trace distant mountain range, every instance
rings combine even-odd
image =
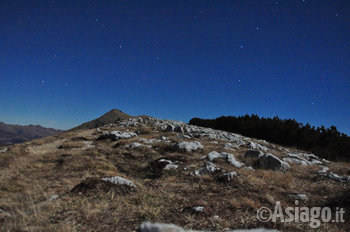
[[[29,126],[14,125],[6,124],[2,122],[0,122],[0,145],[19,143],[28,141],[39,138],[56,134],[63,132],[62,130],[58,130],[50,128],[46,128],[39,125],[27,125]]]

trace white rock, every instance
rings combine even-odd
[[[181,150],[189,152],[195,151],[199,149],[204,149],[203,145],[199,142],[197,141],[193,142],[189,142],[183,141],[181,142],[180,142],[176,144],[175,143],[175,147]]]
[[[125,132],[117,131],[113,131],[111,132],[103,132],[99,139],[110,139],[115,141],[119,139],[125,139],[135,137],[137,136],[137,134],[132,132]]]
[[[117,185],[126,185],[132,187],[136,187],[136,185],[131,181],[119,176],[113,176],[115,177],[103,178],[101,179],[104,181],[110,182]]]
[[[227,143],[224,145],[224,149],[229,150],[240,147],[236,144]]]
[[[332,172],[326,173],[318,172],[320,176],[326,177],[332,179],[336,181],[342,182],[346,182],[350,181],[350,176],[340,176]]]
[[[256,163],[258,167],[263,169],[282,170],[286,170],[290,168],[290,165],[287,163],[281,160],[277,157],[269,153],[265,154],[258,159]]]
[[[226,181],[230,181],[236,177],[237,175],[237,173],[233,171],[228,173],[224,172],[222,176],[224,178],[225,178]]]
[[[269,150],[268,148],[262,145],[255,143],[251,141],[247,144],[247,148],[255,150],[260,150],[266,152]]]
[[[55,200],[59,198],[59,195],[52,195],[49,199],[49,201],[51,201]]]
[[[141,147],[146,147],[150,148],[153,147],[149,145],[145,145],[135,142],[133,142],[133,143],[125,145],[124,148],[129,149],[133,149]]]
[[[329,168],[327,167],[323,167],[322,169],[317,172],[321,174],[323,173],[327,173],[329,170]]]
[[[318,157],[312,154],[300,153],[288,153],[286,158],[283,158],[283,160],[289,163],[293,163],[305,166],[306,165],[321,165],[322,163],[322,162],[318,160]]]
[[[197,176],[209,173],[214,173],[220,170],[220,168],[217,168],[214,163],[209,162],[205,162],[207,163],[203,164],[202,168],[198,170],[195,171],[194,174],[195,175]]]
[[[137,231],[140,232],[210,232],[210,231],[186,230],[173,224],[155,223],[147,222],[143,222],[139,227]],[[224,230],[227,232],[278,232],[278,230],[270,229],[266,229],[260,228],[258,229],[252,229],[232,230]],[[213,217],[218,218],[216,214],[215,216]]]
[[[215,151],[213,151],[209,153],[208,156],[207,156],[210,161],[213,161],[215,159],[220,158],[224,159],[231,164],[236,167],[239,168],[245,165],[241,162],[237,161],[233,155],[229,153],[224,153],[226,152],[219,153]]]
[[[178,161],[172,162],[171,160],[161,159],[157,161],[161,163],[166,163],[165,167],[163,168],[166,170],[177,169],[179,165],[177,164],[182,163]]]
[[[3,153],[7,151],[8,149],[9,148],[5,147],[0,149],[0,153]]]
[[[204,212],[204,207],[202,206],[196,206],[192,208],[194,209],[193,210],[196,212]]]
[[[308,166],[309,163],[307,161],[299,159],[293,158],[283,158],[283,162],[284,161],[288,163],[298,164],[304,166]]]
[[[183,229],[173,224],[154,223],[148,222],[143,222],[139,227],[137,231],[140,232],[187,232]]]
[[[162,141],[163,140],[155,139],[151,139],[141,138],[138,140],[147,144],[149,144],[158,143]]]

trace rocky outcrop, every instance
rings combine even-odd
[[[256,150],[250,150],[246,151],[246,152],[244,156],[245,158],[249,158],[255,160],[259,159],[264,153],[262,151]]]
[[[125,145],[124,148],[127,149],[133,149],[143,147],[151,148],[152,147],[151,145],[147,145],[141,144],[137,142],[133,142],[133,143]]]
[[[113,176],[115,177],[101,178],[103,179],[97,178],[88,178],[84,180],[74,187],[71,191],[73,193],[78,193],[89,194],[95,192],[107,192],[112,190],[113,191],[119,194],[124,194],[133,192],[136,188],[136,185],[131,181],[126,179],[119,176]]]
[[[224,152],[218,153],[220,152],[213,151],[209,153],[207,157],[210,161],[212,161],[219,158],[226,160],[227,162],[236,167],[239,168],[245,165],[241,162],[236,160],[233,154],[228,153]]]
[[[263,155],[256,161],[255,165],[256,167],[262,169],[281,170],[286,170],[290,168],[290,165],[287,163],[281,160],[277,157],[269,153]]]
[[[199,142],[198,141],[192,142],[181,141],[181,142],[175,144],[174,146],[175,148],[180,150],[183,151],[187,152],[191,152],[201,149],[201,150],[204,149],[203,145]]]
[[[260,150],[266,152],[269,150],[268,148],[262,145],[255,143],[251,141],[247,144],[247,148],[255,150]]]
[[[98,140],[102,140],[109,139],[113,141],[115,141],[119,139],[125,139],[135,137],[137,136],[137,134],[133,132],[128,132],[116,131],[113,131],[109,132],[102,132],[102,136],[101,134],[97,139]]]
[[[322,165],[322,163],[319,158],[315,155],[314,154],[300,153],[289,153],[288,152],[287,157],[283,158],[283,161],[290,163],[298,164],[301,165],[305,166],[310,165]]]
[[[195,171],[194,174],[195,175],[197,176],[205,174],[211,174],[216,172],[221,170],[219,169],[221,168],[216,167],[212,162],[207,162],[203,164],[201,169]]]
[[[118,176],[113,176],[115,177],[102,178],[103,181],[109,182],[116,185],[125,185],[131,187],[136,187],[136,185],[131,181],[122,177]]]

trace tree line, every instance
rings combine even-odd
[[[323,158],[336,161],[350,161],[350,137],[343,133],[340,133],[334,125],[328,128],[323,126],[315,128],[308,123],[306,124],[300,123],[293,119],[281,119],[276,116],[272,118],[259,117],[256,113],[251,115],[237,116],[224,116],[214,119],[208,119],[192,118],[189,122],[189,124],[237,133],[246,136],[261,139],[284,146],[294,147],[311,152]]]

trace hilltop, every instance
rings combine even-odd
[[[329,206],[333,209],[340,207],[350,210],[349,194],[350,172],[349,163],[329,161],[298,149],[278,145],[232,133],[191,125],[176,121],[165,120],[144,116],[117,120],[111,119],[103,125],[96,121],[87,125],[100,125],[95,128],[84,128],[67,131],[60,134],[6,147],[0,151],[0,231],[124,231],[161,232],[193,230],[218,231],[232,231],[236,229],[266,228],[284,231],[313,231],[307,223],[285,223],[259,222],[256,217],[257,209],[264,207],[274,208],[276,201],[281,201],[283,205],[295,207],[295,200],[300,200],[300,206],[315,207]],[[349,231],[349,215],[346,214],[346,223],[322,223],[317,231]],[[178,225],[151,224],[146,221]]]
[[[122,120],[130,118],[131,116],[117,109],[113,109],[100,117],[96,119],[92,120],[72,129],[72,130],[87,129],[91,129],[110,124],[115,123]]]

